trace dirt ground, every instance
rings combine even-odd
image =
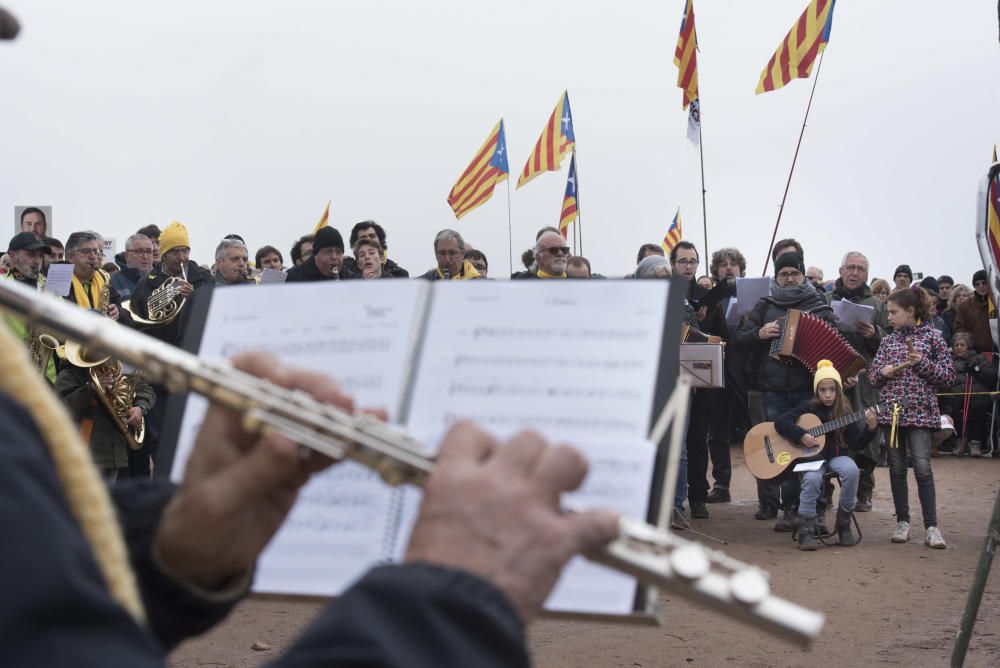
[[[721,548],[735,558],[762,566],[771,573],[772,589],[781,596],[826,613],[827,625],[813,648],[805,651],[674,596],[663,597],[667,623],[662,627],[548,620],[534,622],[528,640],[537,667],[702,665],[707,666],[851,666],[883,664],[942,666],[948,662],[1000,480],[1000,460],[943,457],[933,460],[937,489],[939,524],[949,548],[935,551],[922,545],[923,528],[917,519],[910,544],[894,545],[887,540],[895,523],[886,467],[876,470],[876,492],[873,512],[859,515],[865,540],[855,548],[826,547],[810,554],[797,551],[788,535],[772,532],[773,522],[754,521],[755,489],[738,448],[734,448],[733,503],[710,505],[711,519],[694,521],[694,529],[727,541]],[[316,603],[248,600],[222,625],[207,635],[182,645],[169,657],[175,668],[206,666],[257,666],[275,657],[317,612]],[[1000,564],[996,564],[982,603],[967,658],[966,666],[1000,666]],[[910,479],[911,516],[921,517],[912,472]],[[256,642],[266,643],[272,649],[258,652],[250,647]]]

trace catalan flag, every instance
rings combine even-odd
[[[789,83],[794,78],[809,78],[813,64],[818,56],[825,49],[830,37],[835,0],[811,0],[811,2],[783,40],[762,73],[755,93],[759,94],[775,90]]]
[[[313,234],[316,234],[321,228],[326,227],[329,223],[329,215],[331,203],[329,201],[321,218],[316,225],[313,230]]]
[[[469,165],[452,188],[447,200],[458,219],[485,202],[492,196],[495,185],[507,179],[509,173],[503,120],[501,119],[491,132]]]
[[[577,194],[577,182],[575,164],[575,154],[572,156],[562,208],[559,226],[560,231],[564,238],[568,238],[568,229],[570,224],[577,219],[578,215]]]
[[[519,188],[543,172],[548,171],[558,171],[564,156],[574,148],[575,140],[568,92],[564,92],[543,131],[520,176],[517,187]]]
[[[668,229],[661,245],[668,255],[676,245],[682,238],[683,234],[679,207]]]
[[[693,0],[687,0],[675,52],[674,63],[678,68],[677,86],[683,90],[682,109],[687,109],[688,105],[699,100],[697,62],[697,40],[693,4]]]

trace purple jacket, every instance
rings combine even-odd
[[[894,331],[883,338],[870,370],[872,384],[878,391],[879,401],[909,399],[909,405],[901,411],[899,426],[935,429],[940,429],[940,415],[936,393],[939,387],[951,385],[955,380],[956,375],[949,348],[931,322]],[[907,360],[908,350],[905,342],[908,337],[912,338],[914,349],[922,355],[921,363],[898,372],[892,380],[882,375],[882,369],[888,365],[897,365]],[[877,417],[879,424],[890,425],[892,421],[892,412],[884,412]]]

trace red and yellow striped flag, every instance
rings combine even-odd
[[[331,202],[328,202],[325,210],[321,218],[314,228],[313,232],[314,236],[321,228],[326,227],[329,223],[329,215]]]
[[[461,219],[465,214],[487,201],[492,196],[495,185],[507,179],[509,171],[506,153],[506,146],[503,121],[502,118],[494,128],[469,165],[452,188],[447,200],[454,212],[457,219]]]
[[[575,153],[572,158],[561,212],[559,227],[561,233],[564,239],[568,237],[568,229],[570,224],[577,219],[579,214],[577,200],[577,183],[575,165]]]
[[[756,94],[772,91],[780,88],[796,78],[808,78],[815,60],[826,47],[830,36],[833,12],[836,0],[812,0],[796,23],[785,37],[761,74]]]
[[[679,211],[679,207],[667,231],[661,245],[665,252],[669,255],[676,244],[683,238],[682,225]]]
[[[675,52],[674,63],[678,68],[677,86],[683,90],[682,108],[686,109],[691,103],[699,99],[697,63],[697,41],[693,5],[693,0],[687,0]]]
[[[573,149],[575,142],[568,92],[564,92],[543,131],[520,176],[517,187],[519,188],[540,174],[546,171],[559,171],[563,157]]]

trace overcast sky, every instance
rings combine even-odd
[[[438,229],[453,226],[487,254],[495,277],[507,270],[507,189],[502,185],[488,203],[456,222],[446,202],[448,191],[499,118],[504,117],[510,158],[514,261],[541,225],[557,224],[569,162],[514,192],[513,185],[563,89],[569,89],[577,141],[584,251],[596,270],[611,276],[631,271],[639,244],[660,241],[676,207],[681,206],[685,237],[703,248],[698,152],[688,144],[672,58],[684,2],[517,1],[503,3],[286,0],[282,2],[180,0],[158,4],[107,0],[2,0],[24,25],[19,40],[1,46],[0,208],[12,217],[15,204],[52,204],[56,237],[88,227],[122,241],[140,225],[181,220],[191,231],[194,259],[209,263],[217,241],[228,232],[243,234],[252,252],[265,243],[287,250],[295,238],[310,231],[330,199],[333,225],[346,234],[359,219],[374,218],[389,230],[390,255],[415,274],[434,264],[431,241]],[[873,276],[887,276],[898,263],[967,281],[980,265],[974,239],[975,191],[1000,134],[1000,59],[995,2],[840,1],[779,235],[801,239],[809,262],[833,275],[844,251],[857,248],[869,254]],[[753,94],[761,71],[807,0],[696,0],[710,250],[733,244],[749,257],[749,273],[760,275],[812,82],[802,79],[767,95]]]

